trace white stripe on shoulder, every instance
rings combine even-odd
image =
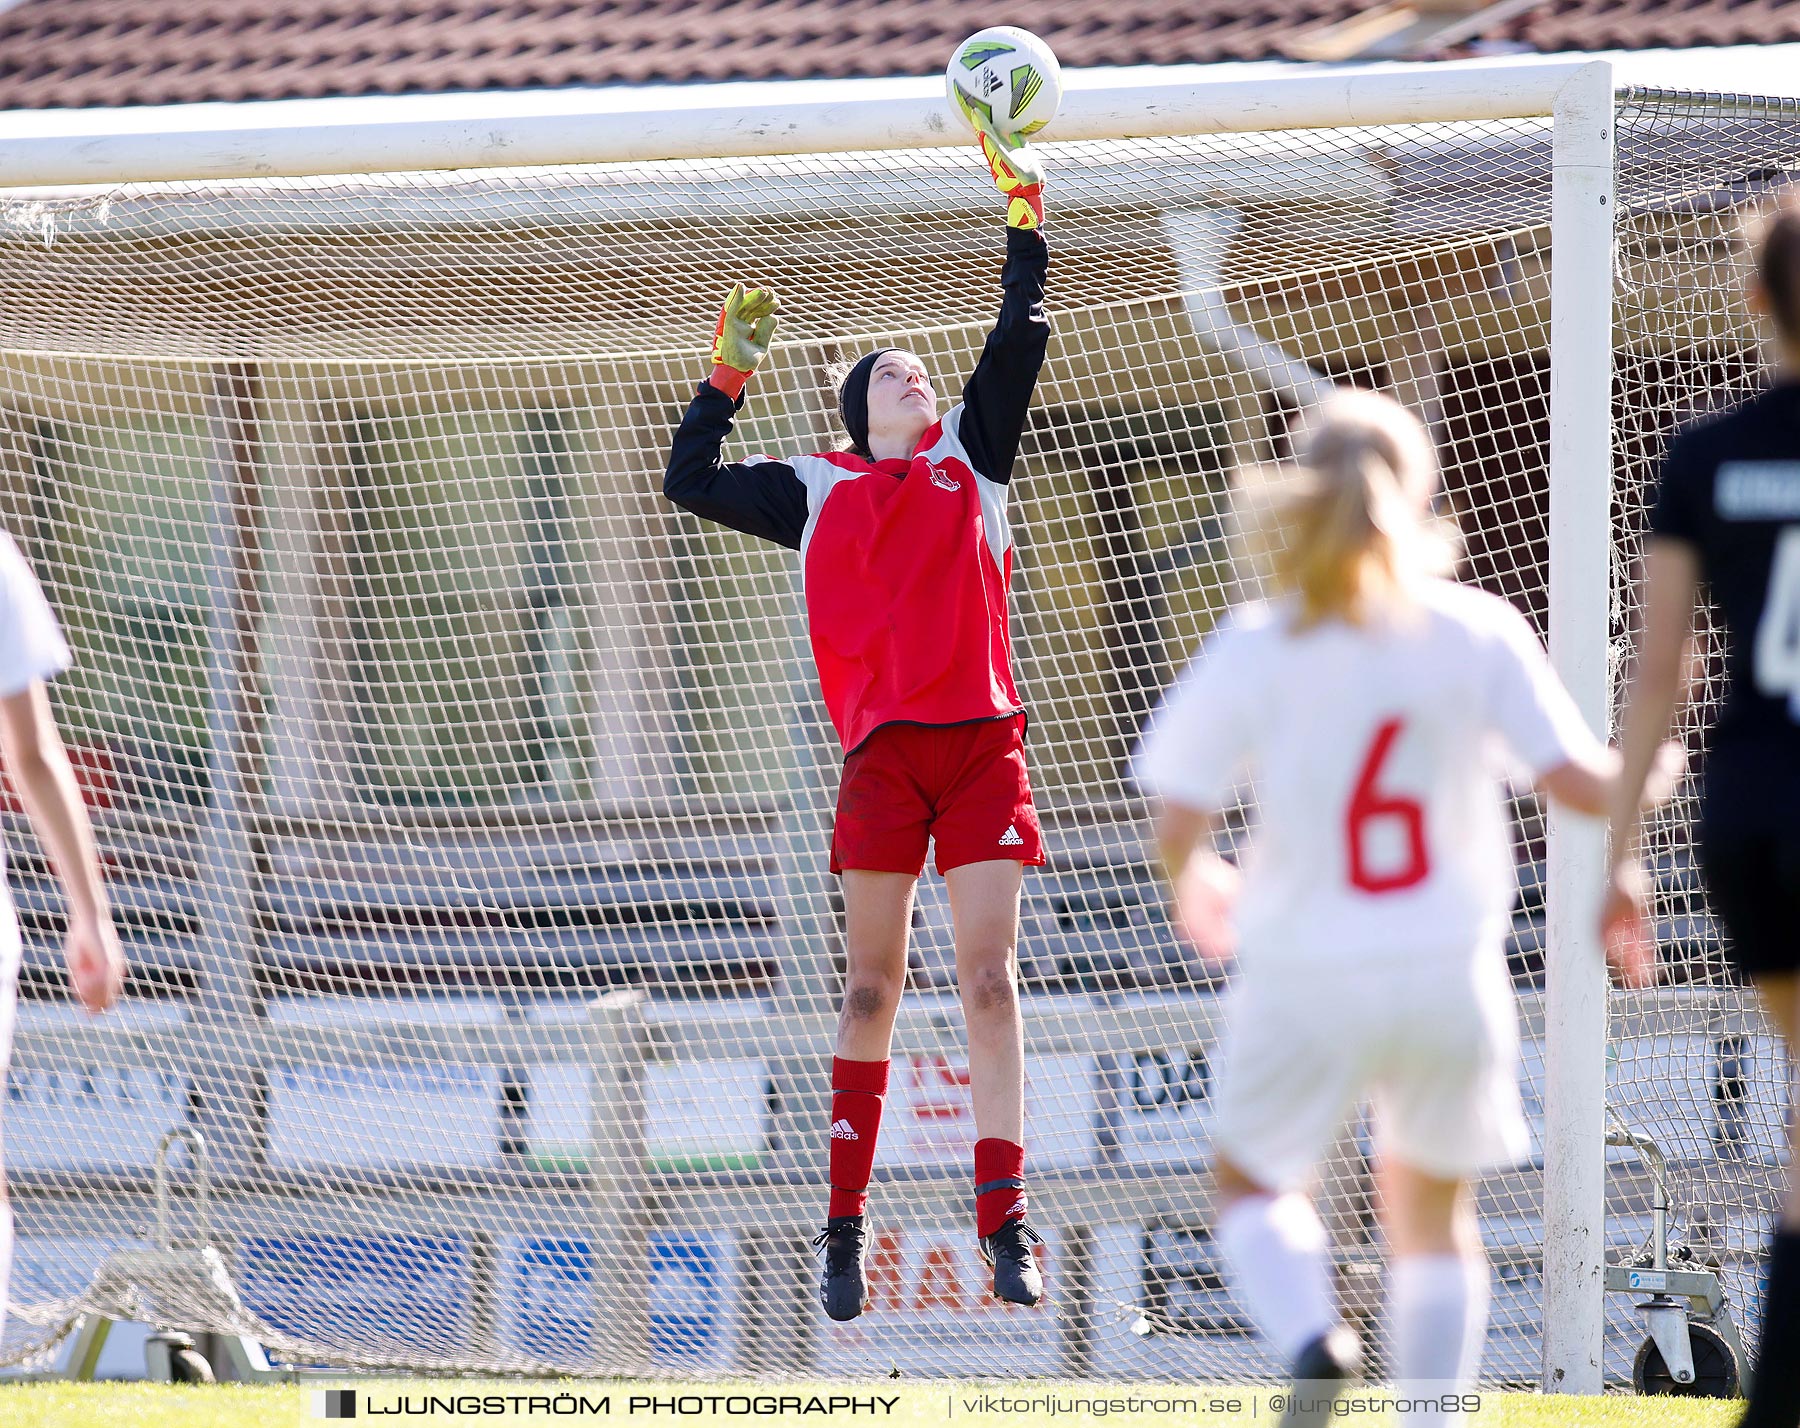
[[[960,438],[960,423],[965,407],[960,401],[943,417],[940,437],[925,454],[929,460],[953,455],[975,475],[977,491],[981,506],[986,540],[995,564],[1003,570],[1005,554],[1013,545],[1008,512],[1009,484],[992,480],[975,468]]]
[[[960,435],[960,423],[966,406],[960,402],[950,408],[940,420],[940,434],[935,442],[919,454],[929,459],[941,459],[947,456],[953,456],[973,469]]]
[[[807,491],[808,515],[801,539],[800,556],[803,568],[815,529],[826,500],[839,483],[856,479],[868,473],[842,467],[819,455],[789,457],[787,461]]]

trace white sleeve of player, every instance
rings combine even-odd
[[[1251,721],[1244,715],[1253,702],[1242,629],[1229,621],[1216,630],[1172,686],[1150,720],[1135,755],[1132,771],[1139,786],[1149,793],[1182,806],[1215,813],[1230,806],[1249,754]]]
[[[35,576],[10,535],[0,531],[0,699],[18,694],[35,682],[49,679],[70,667],[71,655]]]
[[[1515,757],[1525,765],[1534,781],[1555,769],[1577,760],[1597,757],[1602,746],[1587,725],[1527,620],[1512,605],[1496,600],[1498,611],[1490,703],[1492,724]]]

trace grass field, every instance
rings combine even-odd
[[[464,1380],[455,1383],[379,1380],[363,1382],[357,1423],[379,1420],[411,1424],[562,1423],[718,1424],[759,1423],[842,1425],[880,1423],[912,1428],[941,1424],[1000,1425],[1054,1424],[1058,1428],[1088,1428],[1124,1424],[1136,1428],[1172,1428],[1192,1424],[1273,1428],[1277,1418],[1270,1391],[1179,1385],[1074,1385],[836,1384],[566,1383]],[[36,1428],[249,1428],[317,1422],[312,1387],[181,1387],[132,1383],[0,1386],[0,1425]],[[1472,1422],[1485,1428],[1725,1428],[1735,1422],[1742,1405],[1719,1401],[1637,1397],[1547,1398],[1529,1394],[1487,1394]],[[567,1411],[501,1416],[431,1412],[426,1395],[550,1395],[560,1391],[590,1400],[608,1399],[607,1413]],[[697,1403],[652,1412],[641,1400],[737,1396],[765,1400],[762,1412]],[[1119,1400],[1189,1400],[1196,1409],[1129,1412]],[[828,1404],[849,1397],[895,1401],[886,1409],[853,1411]],[[1391,1415],[1359,1407],[1337,1421],[1377,1425]],[[794,1412],[793,1399],[822,1406]]]

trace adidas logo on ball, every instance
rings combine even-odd
[[[972,126],[986,127],[1021,137],[1039,133],[1054,119],[1062,93],[1061,70],[1055,55],[1041,38],[1015,26],[992,26],[979,31],[957,46],[945,69],[947,98]]]

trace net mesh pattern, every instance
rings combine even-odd
[[[7,829],[26,951],[5,1140],[19,1239],[2,1359],[40,1362],[84,1309],[191,1330],[242,1328],[302,1363],[586,1372],[1262,1378],[1279,1372],[1226,1289],[1209,1235],[1204,1175],[1223,981],[1172,934],[1126,759],[1148,709],[1248,579],[1233,566],[1224,501],[1236,469],[1283,456],[1296,414],[1333,382],[1389,390],[1431,424],[1466,547],[1464,575],[1546,621],[1550,136],[1547,120],[1049,145],[1052,340],[1013,490],[1015,670],[1032,715],[1027,751],[1051,862],[1027,877],[1018,953],[1028,1042],[1027,1172],[1052,1295],[1032,1311],[994,1304],[972,1245],[969,1078],[944,884],[921,880],[873,1203],[872,1313],[849,1327],[822,1322],[806,1240],[823,1219],[829,1056],[842,975],[842,898],[825,865],[838,753],[816,696],[791,554],[693,519],[661,497],[661,472],[727,286],[745,278],[779,290],[782,328],[727,447],[732,456],[834,448],[833,373],[875,344],[908,347],[954,395],[997,311],[1001,207],[974,149],[5,195],[0,221],[0,519],[34,563],[78,656],[53,698],[98,822],[133,974],[124,1010],[90,1026],[60,990],[58,894],[14,808]],[[1632,616],[1628,574],[1660,445],[1677,421],[1750,391],[1764,375],[1730,234],[1742,208],[1795,167],[1800,121],[1782,108],[1638,96],[1620,110],[1616,635]],[[1692,866],[1687,799],[1655,827],[1666,986],[1619,1002],[1609,1098],[1621,1119],[1657,1135],[1675,1166],[1682,1229],[1723,1264],[1742,1322],[1755,1324],[1754,1253],[1775,1193],[1785,1100],[1776,1049],[1727,978]],[[1541,1158],[1481,1185],[1482,1225],[1498,1272],[1484,1378],[1535,1382],[1541,1332]],[[1333,1151],[1323,1196],[1352,1313],[1380,1311],[1366,1125]],[[1539,1153],[1544,831],[1526,801],[1510,961],[1526,1012],[1524,1088]],[[1644,1176],[1624,1158],[1609,1182],[1608,1245],[1630,1255],[1649,1227]],[[204,1137],[207,1201],[190,1145],[169,1149],[166,1248],[153,1227],[158,1142],[181,1127]],[[1608,1374],[1625,1377],[1642,1330],[1622,1302],[1608,1324]],[[1692,733],[1717,687],[1717,638],[1708,634]]]
[[[1745,308],[1755,216],[1792,181],[1800,161],[1800,106],[1785,102],[1641,91],[1626,92],[1619,111],[1618,338],[1615,346],[1613,616],[1617,655],[1636,626],[1640,591],[1632,580],[1666,438],[1681,427],[1737,404],[1764,387],[1773,375],[1765,330]],[[1717,1266],[1740,1319],[1754,1329],[1760,1308],[1760,1256],[1783,1193],[1791,1094],[1785,1054],[1725,958],[1722,931],[1707,910],[1694,840],[1706,734],[1725,687],[1725,652],[1721,628],[1703,603],[1690,667],[1691,693],[1677,731],[1690,750],[1691,772],[1674,801],[1652,818],[1645,842],[1656,886],[1653,904],[1664,985],[1653,996],[1615,999],[1615,1036],[1609,1052],[1609,1115],[1654,1135],[1667,1154],[1678,1237],[1700,1262]],[[1620,1165],[1613,1178],[1615,1197],[1643,1205],[1650,1186]],[[1634,1340],[1629,1301],[1615,1296],[1609,1318],[1610,1342]]]

